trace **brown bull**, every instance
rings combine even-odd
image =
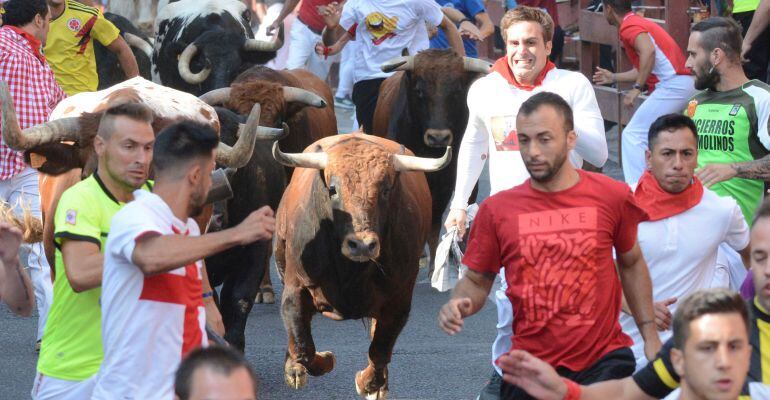
[[[203,95],[201,99],[212,105],[220,104],[241,115],[247,114],[256,102],[261,105],[260,126],[280,127],[282,123],[286,123],[291,134],[280,141],[281,147],[289,152],[300,152],[317,140],[337,133],[337,123],[334,111],[332,91],[327,84],[313,74],[302,69],[276,71],[262,66],[256,66],[245,71],[238,76],[230,87],[215,90]],[[269,273],[263,273],[260,287],[255,302],[274,303],[275,297]],[[280,199],[283,188],[272,187],[268,189],[279,191],[276,199]],[[287,167],[287,177],[291,177],[292,169]],[[211,267],[210,272],[216,274],[216,269]],[[267,204],[275,209],[277,204]],[[249,172],[243,171],[236,176],[244,174]],[[256,188],[261,191],[266,188]]]
[[[429,231],[431,200],[424,172],[441,170],[451,159],[451,149],[441,159],[414,158],[400,144],[378,137],[356,133],[325,138],[308,147],[304,153],[283,154],[276,143],[273,148],[274,158],[285,165],[297,168],[284,194],[277,213],[275,261],[284,281],[281,311],[288,337],[288,347],[284,373],[287,384],[295,388],[305,386],[308,374],[318,376],[332,371],[336,360],[331,352],[317,352],[311,333],[311,319],[317,312],[335,320],[373,318],[373,325],[368,367],[356,374],[355,382],[358,393],[369,398],[384,398],[388,391],[388,369],[396,339],[407,322],[422,248]]]

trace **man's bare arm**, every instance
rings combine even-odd
[[[770,0],[762,0],[755,11],[750,25],[743,41],[742,55],[744,59],[756,40],[759,36],[770,24]]]
[[[736,177],[747,179],[764,180],[770,180],[770,154],[757,160],[739,163],[735,163],[731,164],[736,173]]]
[[[165,272],[190,264],[234,246],[248,244],[258,240],[270,239],[275,228],[275,221],[272,211],[267,205],[253,212],[243,221],[235,227],[218,232],[193,237],[180,235],[168,235],[150,234],[137,239],[132,255],[132,262],[140,268],[145,275],[151,275]]]
[[[34,290],[30,278],[23,269],[19,261],[18,254],[18,250],[21,243],[22,232],[17,228],[7,223],[0,223],[0,299],[6,303],[14,313],[23,316],[30,316],[34,305]]]
[[[464,277],[457,283],[450,299],[439,311],[438,321],[440,328],[450,335],[460,332],[464,324],[463,319],[478,312],[484,305],[495,278],[495,274],[491,273],[480,273],[469,269]]]
[[[439,28],[443,30],[448,42],[450,46],[457,54],[461,56],[465,56],[465,52],[463,43],[458,31],[453,22],[449,20],[446,16],[443,16],[442,22],[440,23]]]
[[[645,342],[645,353],[650,360],[655,356],[662,346],[656,328],[652,297],[652,286],[648,268],[637,242],[630,251],[622,254],[618,257],[618,270],[625,297],[630,311]]]
[[[130,47],[123,38],[120,36],[107,47],[111,52],[115,54],[127,79],[135,77],[139,75],[139,71],[136,59]]]
[[[74,292],[78,293],[101,286],[103,268],[104,256],[101,252],[99,246],[92,242],[76,240],[72,240],[64,239],[61,249],[65,273],[70,284]]]
[[[634,48],[639,57],[639,66],[636,81],[640,86],[643,86],[651,73],[655,63],[655,48],[650,36],[646,33],[640,33],[635,39],[634,44]]]

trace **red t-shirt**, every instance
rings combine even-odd
[[[302,3],[298,12],[298,17],[303,23],[316,32],[321,32],[325,26],[323,19],[319,14],[316,7],[319,6],[325,6],[337,0],[302,0]]]
[[[508,286],[506,293],[513,306],[514,314],[512,348],[527,351],[556,367],[562,366],[574,371],[585,370],[607,353],[633,344],[631,339],[622,332],[618,319],[621,308],[621,287],[613,260],[613,246],[620,254],[631,250],[636,243],[638,223],[647,219],[647,215],[636,203],[628,186],[603,175],[579,170],[580,180],[574,187],[555,193],[545,193],[532,188],[530,179],[520,185],[492,196],[482,203],[473,223],[463,263],[477,272],[497,273],[503,265]]]
[[[685,66],[686,59],[685,54],[673,38],[659,24],[633,13],[627,13],[624,17],[619,28],[619,34],[626,54],[635,68],[639,69],[639,57],[634,48],[634,43],[637,36],[642,33],[647,33],[651,38],[655,47],[655,63],[646,83],[651,92],[657,83],[672,78],[677,75],[690,75],[689,71]]]

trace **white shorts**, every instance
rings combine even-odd
[[[46,376],[38,372],[36,375],[31,394],[33,400],[77,400],[90,399],[96,382],[96,377],[94,376],[82,381],[73,381],[60,379]]]

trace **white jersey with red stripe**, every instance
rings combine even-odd
[[[685,66],[686,58],[684,52],[672,37],[657,23],[633,13],[629,12],[624,16],[619,28],[619,34],[627,56],[638,71],[639,67],[639,56],[634,49],[634,43],[638,35],[646,32],[652,41],[655,48],[655,60],[652,71],[646,82],[650,91],[654,90],[655,85],[679,75],[690,75],[689,71]]]
[[[185,223],[175,217],[167,204],[157,195],[142,190],[134,192],[135,200],[127,205],[114,216],[106,245],[102,289],[102,333],[104,348],[104,360],[98,374],[93,399],[155,399],[172,400],[174,396],[173,385],[175,372],[183,356],[195,348],[206,345],[205,314],[202,299],[201,261],[161,274],[147,276],[131,261],[136,241],[144,235],[166,235],[181,234],[196,236],[200,234],[197,224],[191,218]]]

